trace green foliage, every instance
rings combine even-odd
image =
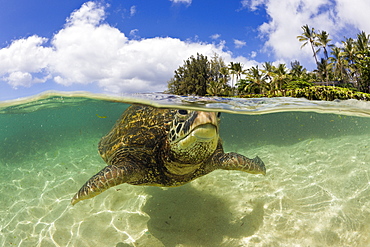
[[[368,93],[370,93],[370,49],[363,54],[364,55],[358,62],[358,70],[361,75],[361,76],[358,81],[358,86],[360,91]]]
[[[175,75],[168,83],[168,92],[181,95],[241,96],[246,97],[278,97],[282,96],[303,97],[314,100],[355,99],[369,100],[370,86],[370,36],[363,32],[359,33],[356,38],[346,38],[339,48],[330,43],[329,34],[325,31],[320,31],[316,33],[315,29],[307,25],[302,26],[303,34],[296,37],[303,43],[302,48],[307,45],[311,46],[317,67],[314,71],[309,72],[297,61],[291,62],[291,70],[284,64],[275,65],[270,62],[262,63],[262,70],[258,66],[253,66],[247,69],[243,69],[243,64],[231,61],[228,67],[216,53],[210,61],[204,56],[199,54],[195,57],[190,57],[184,64],[175,71]],[[236,86],[237,92],[235,90],[234,85]],[[337,87],[327,86],[332,85]]]
[[[215,53],[210,62],[211,77],[207,87],[207,94],[213,96],[226,96],[230,95],[231,91],[231,87],[227,84],[230,79],[229,69],[226,66],[222,58],[220,57],[216,54]]]
[[[290,89],[305,88],[313,86],[313,83],[301,80],[295,80],[297,81],[292,81],[285,86],[284,89]]]
[[[222,59],[216,53],[210,62],[207,57],[198,53],[196,57],[192,56],[184,62],[184,65],[179,67],[175,72],[174,76],[168,83],[168,93],[180,95],[196,95],[203,96],[207,94],[216,95],[221,95],[228,94],[228,90],[227,83],[229,79],[228,74],[224,68],[226,67]]]
[[[267,79],[266,75],[263,71],[259,69],[257,64],[257,66],[253,66],[249,69],[246,72],[246,79],[244,80],[240,80],[240,81],[237,85],[239,92],[254,93],[264,93],[266,90],[267,83]]]
[[[312,49],[315,59],[318,68],[314,71],[320,80],[326,82],[328,86],[330,81],[337,81],[341,84],[347,86],[351,84],[359,91],[370,93],[370,61],[369,63],[370,55],[370,36],[363,31],[358,34],[356,39],[350,38],[346,38],[346,40],[342,41],[342,47],[336,47],[330,43],[329,35],[325,30],[318,33],[315,32],[314,28],[310,28],[306,25],[302,27],[303,32],[301,36],[297,36],[299,41],[304,42],[302,46],[303,47],[308,44],[311,44]],[[323,52],[323,57],[319,62],[317,56],[322,48]],[[327,48],[331,48],[331,58],[329,56]]]
[[[169,81],[168,86],[168,92],[171,93],[181,95],[197,95],[202,96],[206,95],[207,84],[211,75],[210,74],[210,65],[208,60],[206,56],[199,54],[198,53],[196,57],[192,56],[184,62],[184,65],[179,67],[175,72],[174,77]]]
[[[322,100],[331,101],[337,99],[343,100],[352,99],[363,100],[370,101],[370,94],[359,92],[353,91],[347,88],[343,88],[330,86],[311,86],[311,87],[288,89],[270,91],[267,93],[262,95],[254,94],[241,95],[240,97],[246,98],[263,97],[288,97],[305,98],[311,100]]]
[[[217,81],[215,81],[211,80],[207,88],[207,94],[213,96],[226,96],[230,95],[231,91],[231,87],[226,84],[221,80]]]
[[[331,101],[337,99],[345,100],[346,99],[370,100],[370,95],[365,93],[357,92],[350,90],[351,89],[329,86],[314,86],[306,88],[288,91],[286,96],[297,97],[302,97],[306,98],[310,100],[322,100]]]

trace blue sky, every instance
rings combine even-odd
[[[47,90],[73,91],[78,90],[119,95],[125,93],[163,91],[167,87],[167,82],[173,75],[173,71],[183,64],[184,60],[198,52],[211,57],[214,52],[222,56],[226,62],[241,62],[245,69],[267,61],[278,63],[283,62],[289,65],[291,61],[298,60],[309,69],[313,69],[314,63],[309,47],[301,48],[296,36],[301,34],[301,26],[308,24],[318,30],[327,30],[336,44],[345,37],[354,37],[360,31],[370,32],[370,18],[366,10],[370,9],[370,2],[366,0],[226,0],[222,1],[200,0],[149,0],[81,1],[75,0],[61,1],[39,0],[0,0],[0,101],[32,95]]]

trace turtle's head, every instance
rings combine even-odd
[[[172,154],[174,159],[178,162],[185,164],[198,164],[212,155],[217,147],[219,136],[219,114],[216,112],[192,111],[188,110],[180,109],[176,111],[169,133],[169,141]]]

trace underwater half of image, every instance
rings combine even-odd
[[[370,103],[352,100],[330,102],[288,98],[248,99],[184,97],[158,94],[150,94],[116,98],[90,94],[53,92],[17,101],[0,102],[0,225],[2,246],[240,246],[370,246]],[[98,152],[98,144],[101,138],[109,132],[125,110],[132,104],[149,104],[156,107],[186,109],[221,112],[219,133],[225,152],[235,152],[250,158],[257,156],[263,160],[266,168],[266,176],[231,170],[217,170],[179,187],[168,188],[152,186],[118,185],[93,198],[71,205],[71,199],[81,186],[93,175],[99,172],[106,164]]]

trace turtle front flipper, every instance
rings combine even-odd
[[[98,173],[89,179],[80,189],[74,196],[72,200],[71,199],[71,204],[74,205],[80,201],[92,198],[112,187],[124,183],[129,182],[136,175],[140,175],[139,169],[136,166],[129,164],[125,165],[119,165],[121,166],[114,165],[110,165],[105,167]]]
[[[221,154],[218,158],[219,165],[219,169],[230,170],[238,170],[254,174],[261,174],[266,175],[266,169],[263,161],[257,156],[253,159],[250,159],[240,154],[231,152],[232,153],[225,153]]]

